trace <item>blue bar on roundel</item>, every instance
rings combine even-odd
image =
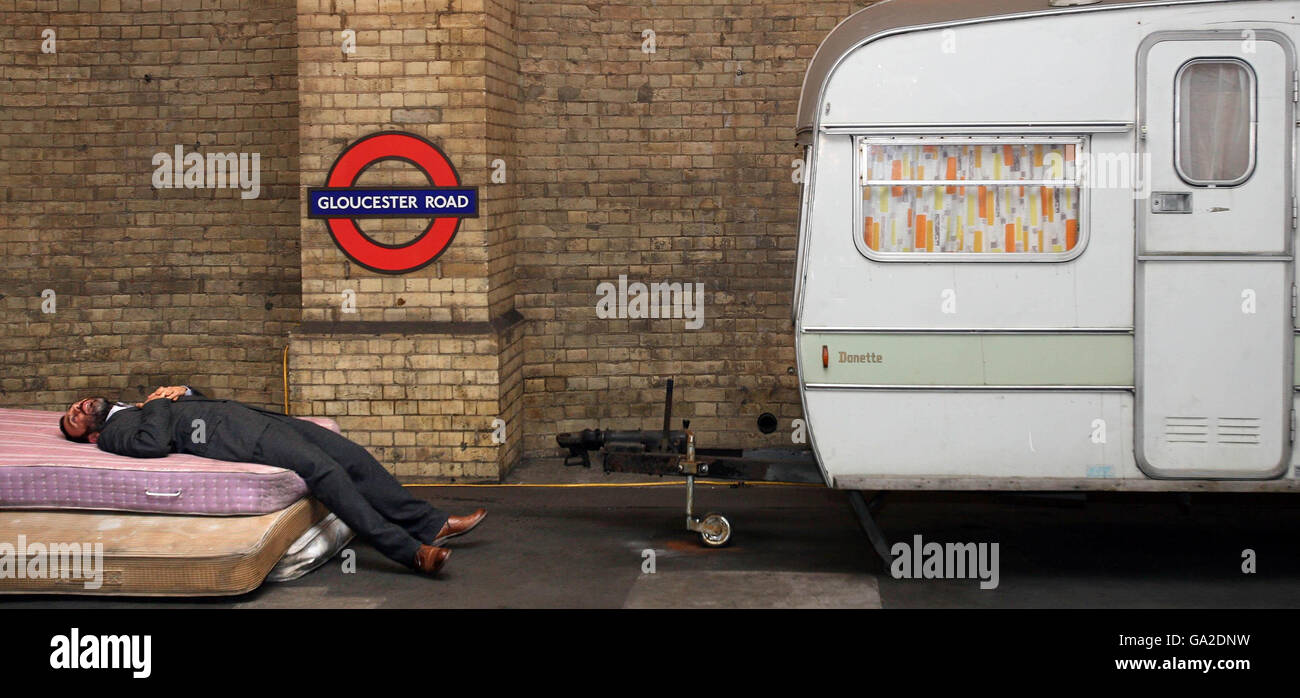
[[[452,187],[434,188],[321,188],[309,188],[309,218],[418,217],[478,217],[477,189],[471,188]]]

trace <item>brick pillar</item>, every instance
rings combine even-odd
[[[292,410],[297,414],[334,417],[348,437],[365,445],[402,480],[498,480],[519,456],[522,433],[522,318],[515,309],[514,236],[516,209],[512,167],[518,66],[514,38],[515,0],[299,0],[298,5],[301,186],[322,186],[337,155],[357,138],[379,131],[399,130],[416,134],[439,146],[458,171],[463,186],[479,187],[480,217],[464,220],[448,250],[431,265],[404,275],[377,274],[351,262],[334,244],[321,220],[306,218],[306,196],[301,209],[302,325],[292,336],[289,360]],[[362,220],[364,233],[381,244],[401,244],[415,237],[428,222],[421,219]],[[360,177],[357,186],[409,186],[426,184],[409,163],[390,161],[377,164]],[[355,33],[355,53],[344,52],[345,29]],[[505,182],[492,181],[504,164]],[[346,312],[345,300],[353,302],[355,312]],[[504,430],[504,443],[493,437]]]

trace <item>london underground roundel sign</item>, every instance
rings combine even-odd
[[[308,188],[308,218],[324,219],[335,243],[348,258],[371,271],[388,274],[403,274],[417,270],[433,262],[448,248],[459,227],[461,219],[478,215],[477,188],[461,187],[458,174],[446,156],[436,145],[417,135],[403,132],[379,132],[354,141],[339,155],[329,172],[325,186]],[[426,187],[358,187],[354,185],[369,167],[386,160],[400,160],[415,166],[429,181]],[[427,218],[429,222],[422,233],[409,242],[393,245],[380,243],[367,236],[358,225],[358,219],[385,217]]]

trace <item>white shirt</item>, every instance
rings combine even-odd
[[[126,403],[120,403],[120,402],[110,409],[105,421],[112,418],[116,413],[122,410],[135,407],[136,406]],[[193,396],[192,390],[187,385],[185,395],[188,396]]]

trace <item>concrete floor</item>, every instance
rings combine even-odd
[[[848,607],[853,608],[1016,607],[1300,607],[1300,560],[1294,538],[1300,529],[1300,498],[1293,495],[1196,495],[1189,508],[1175,495],[1091,494],[1087,501],[997,494],[892,493],[877,517],[892,542],[921,534],[926,542],[989,542],[1000,546],[1000,586],[984,592],[974,580],[895,581],[872,552],[843,492],[801,486],[702,487],[697,494],[698,510],[726,513],[734,528],[732,546],[706,550],[683,527],[684,490],[677,478],[660,487],[574,487],[583,482],[626,485],[648,479],[561,467],[558,460],[531,464],[511,477],[532,485],[499,487],[429,486],[414,491],[455,514],[486,506],[490,516],[477,531],[450,543],[455,552],[439,578],[425,578],[406,571],[355,541],[357,573],[343,574],[338,558],[295,582],[270,584],[242,597],[193,600],[101,598],[7,597],[5,607],[79,608],[147,606],[265,608],[399,608]],[[1248,547],[1257,553],[1258,573],[1241,573],[1241,553]],[[643,550],[655,550],[655,574],[643,574]]]

